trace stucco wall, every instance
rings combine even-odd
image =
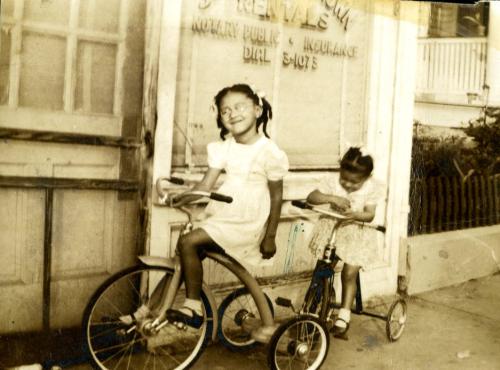
[[[434,103],[415,102],[414,115],[414,119],[425,125],[429,125],[447,127],[467,127],[469,121],[480,117],[481,111],[481,107],[474,105],[467,106],[463,105],[438,104]]]
[[[408,294],[414,294],[440,288],[464,282],[468,280],[490,275],[500,270],[500,225],[485,227],[410,237],[408,241],[408,255],[409,277]]]

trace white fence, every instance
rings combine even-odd
[[[417,77],[416,92],[422,94],[444,94],[461,95],[469,93],[478,94],[482,94],[485,76],[487,43],[486,38],[426,38],[420,39],[418,44]]]

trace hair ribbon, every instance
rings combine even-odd
[[[259,106],[261,106],[262,108],[263,104],[262,99],[266,96],[265,92],[254,87],[256,86],[253,85],[249,85],[253,92],[258,98]]]

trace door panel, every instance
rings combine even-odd
[[[15,140],[0,143],[0,150],[2,154],[0,158],[0,174],[11,176],[32,176],[78,178],[112,179],[118,177],[120,153],[118,148],[95,147],[83,145],[73,145],[50,143],[41,143]]]
[[[42,326],[42,279],[44,210],[44,192],[39,190],[0,189],[0,250],[0,300],[3,304],[0,304],[0,332],[5,333],[15,331],[40,330]]]
[[[118,269],[134,263],[137,252],[136,248],[137,208],[135,199],[119,200],[117,192],[113,191],[57,190],[54,196],[54,209],[51,287],[51,313],[50,318],[51,326],[58,328],[72,326],[79,323],[83,313],[84,305],[92,293],[102,281]]]

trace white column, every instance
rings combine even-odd
[[[411,148],[416,67],[416,60],[419,6],[419,2],[399,2],[400,9],[397,2],[375,1],[374,17],[372,35],[372,56],[370,66],[370,76],[368,88],[368,132],[367,145],[375,154],[375,176],[384,180],[389,189],[386,209],[385,220],[376,219],[379,223],[384,222],[387,227],[383,260],[379,266],[364,273],[363,294],[365,298],[375,294],[391,294],[396,291],[400,248],[407,232],[409,180],[411,160]]]
[[[425,2],[419,2],[418,17],[418,37],[428,37],[429,24],[430,20],[431,7],[431,3]]]
[[[158,177],[169,176],[171,170],[173,139],[173,127],[175,108],[175,99],[177,79],[179,46],[181,26],[181,9],[182,1],[159,0],[163,2],[160,40],[157,105],[158,116],[155,139],[153,170],[153,187]],[[149,250],[149,254],[165,256],[170,243],[170,230],[168,220],[169,210],[153,205],[151,212],[151,230]],[[156,193],[153,188],[153,200],[156,200]]]
[[[489,4],[490,11],[489,18],[488,35],[487,39],[488,43],[487,54],[486,79],[486,84],[490,86],[489,97],[489,105],[500,105],[500,2],[491,1]]]
[[[388,204],[388,221],[394,229],[391,235],[391,240],[397,248],[397,253],[391,256],[393,272],[398,275],[406,275],[406,269],[401,272],[401,267],[407,268],[405,263],[402,267],[400,261],[406,262],[406,245],[409,211],[410,213],[409,198],[414,112],[417,71],[418,25],[414,17],[418,9],[418,2],[410,2],[402,1],[398,38],[398,46],[396,65],[395,89],[393,111],[392,139],[390,159],[389,176],[391,189]],[[403,259],[398,255],[404,253]]]

